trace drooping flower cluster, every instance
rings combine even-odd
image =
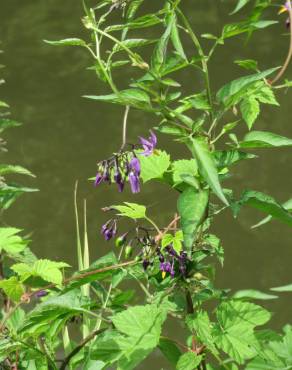
[[[116,235],[117,231],[117,220],[115,219],[109,219],[103,226],[102,224],[101,233],[104,237],[106,241],[110,241],[109,240]]]
[[[139,180],[141,169],[140,162],[136,155],[134,151],[131,152],[121,152],[111,157],[107,160],[104,160],[98,163],[98,171],[96,175],[95,182],[95,186],[97,186],[104,182],[108,184],[115,183],[117,184],[119,192],[123,192],[125,184],[128,178],[133,193],[136,193],[140,191],[140,178]]]
[[[132,193],[136,193],[140,192],[140,182],[141,166],[135,150],[135,145],[132,145],[133,149],[130,151],[124,151],[122,149],[119,153],[115,154],[108,159],[98,163],[98,170],[95,179],[95,186],[97,186],[104,182],[108,184],[115,183],[117,184],[119,192],[123,192],[127,180],[129,182]],[[144,150],[140,155],[148,156],[152,154],[157,144],[157,139],[155,134],[150,130],[150,137],[147,139],[140,137],[140,142]]]

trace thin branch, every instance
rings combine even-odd
[[[290,63],[292,56],[292,10],[291,5],[289,5],[288,14],[289,12],[290,28],[290,41],[288,54],[284,63],[281,69],[276,76],[270,83],[270,85],[272,85],[278,81],[283,75],[287,69]],[[291,1],[287,2],[290,3],[290,2]]]
[[[60,370],[65,370],[71,359],[89,342],[96,336],[100,334],[106,330],[107,329],[98,329],[100,330],[96,330],[89,334],[85,339],[81,341],[77,347],[75,347],[63,361],[61,367],[60,365]]]

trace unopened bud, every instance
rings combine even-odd
[[[133,249],[131,245],[127,245],[129,246],[126,246],[125,251],[125,257],[127,258],[131,257],[133,253]]]

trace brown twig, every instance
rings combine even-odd
[[[63,361],[61,367],[60,365],[60,370],[65,370],[70,361],[82,348],[96,336],[100,334],[106,330],[104,327],[103,329],[99,329],[94,331],[91,333],[78,344],[69,354]]]
[[[180,218],[180,217],[176,215],[175,217],[170,223],[164,230],[164,231],[159,233],[155,238],[156,243],[160,241],[163,237],[173,226],[177,224],[177,222]]]
[[[288,14],[289,12],[290,28],[290,41],[288,54],[284,63],[282,67],[276,76],[270,83],[270,85],[272,85],[274,84],[282,77],[289,65],[292,57],[292,10],[291,5],[289,5]]]

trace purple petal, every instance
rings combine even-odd
[[[129,176],[129,180],[131,188],[132,193],[136,193],[140,192],[140,184],[139,177],[132,172],[130,172]]]
[[[151,136],[150,138],[153,146],[156,147],[157,143],[157,137],[153,131],[151,129],[150,132]]]
[[[139,159],[137,157],[133,157],[131,160],[129,165],[131,170],[135,172],[135,175],[136,173],[139,177],[141,171],[141,167]]]
[[[94,185],[97,186],[103,181],[103,176],[98,172],[96,175],[96,176],[95,180]]]

